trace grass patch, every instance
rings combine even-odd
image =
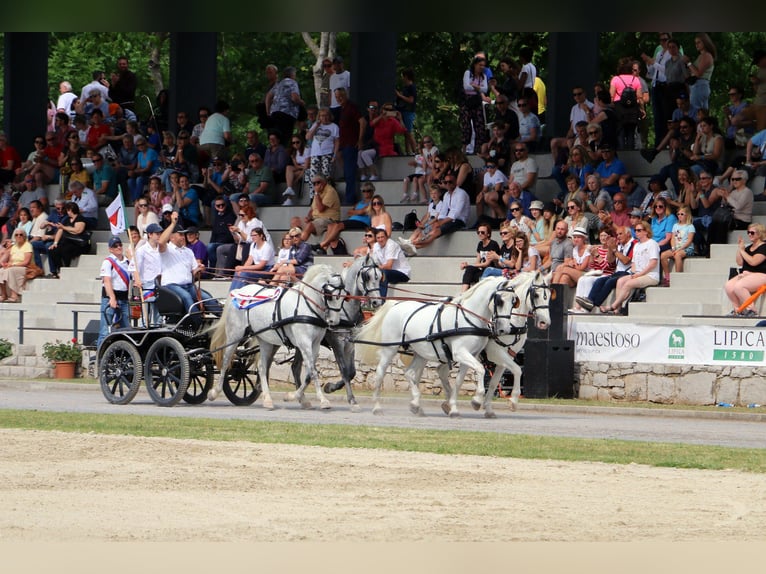
[[[752,449],[666,443],[656,443],[610,440],[579,439],[502,434],[487,432],[438,431],[416,429],[334,425],[320,425],[197,418],[191,419],[154,416],[63,413],[19,410],[0,410],[0,427],[20,429],[190,439],[318,446],[334,448],[372,448],[401,451],[472,455],[530,459],[547,459],[567,461],[589,461],[619,464],[645,464],[650,466],[717,470],[729,469],[766,474],[766,449]]]

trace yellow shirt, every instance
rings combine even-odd
[[[17,266],[23,264],[26,253],[32,253],[33,249],[29,241],[25,241],[23,245],[20,247],[15,243],[11,246],[10,251],[10,257],[9,262],[11,266]]]
[[[340,221],[341,217],[341,206],[339,197],[337,192],[331,185],[327,185],[322,189],[321,198],[322,202],[327,208],[323,211],[319,211],[316,207],[314,202],[312,202],[312,218],[315,219],[321,218],[330,219],[334,221]]]
[[[546,110],[547,105],[546,96],[546,91],[547,89],[544,83],[537,75],[534,82],[533,88],[537,95],[538,101],[538,109],[537,114],[539,115],[543,114]]]

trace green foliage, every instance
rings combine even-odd
[[[82,358],[82,348],[75,338],[69,341],[63,342],[58,340],[54,343],[46,342],[43,346],[43,357],[52,362],[72,362],[79,363]]]
[[[0,338],[0,360],[4,359],[13,355],[13,346],[11,342],[4,338]]]

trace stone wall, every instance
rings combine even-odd
[[[766,368],[727,366],[691,366],[627,363],[607,363],[589,362],[576,364],[575,377],[579,382],[578,398],[605,401],[649,402],[667,404],[711,405],[721,402],[742,406],[752,403],[766,404]]]

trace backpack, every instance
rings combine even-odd
[[[633,108],[637,106],[637,91],[630,85],[625,82],[620,75],[619,77],[623,84],[624,84],[624,88],[621,94],[619,102],[624,108]]]
[[[417,214],[414,210],[405,215],[404,220],[403,229],[406,231],[412,231],[417,228],[416,224],[418,220]]]

